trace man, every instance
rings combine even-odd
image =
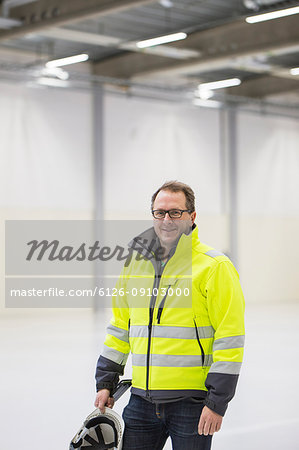
[[[123,414],[125,428],[123,450],[141,449],[145,450],[162,449],[168,436],[170,436],[174,450],[191,449],[210,450],[212,435],[220,429],[228,403],[234,395],[243,355],[244,337],[244,301],[237,273],[231,262],[225,255],[201,243],[198,238],[198,230],[194,222],[196,217],[194,193],[190,187],[182,183],[170,181],[166,183],[155,192],[152,198],[153,227],[134,239],[130,245],[136,256],[124,270],[116,287],[127,294],[116,299],[112,320],[108,328],[103,352],[98,361],[96,376],[98,390],[95,405],[104,411],[104,406],[113,407],[113,393],[119,377],[123,373],[128,354],[131,350],[133,368],[131,398]],[[152,291],[151,297],[133,297],[133,285],[141,295],[141,286]],[[182,292],[188,294],[191,281],[191,297],[183,297]]]

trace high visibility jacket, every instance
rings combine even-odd
[[[244,338],[244,301],[237,272],[228,257],[199,241],[196,225],[189,235],[182,234],[173,254],[162,269],[161,263],[155,258],[152,244],[157,238],[153,228],[143,233],[132,241],[131,246],[134,256],[128,266],[124,268],[116,286],[118,294],[114,300],[113,317],[108,328],[103,351],[98,361],[96,376],[97,389],[108,388],[113,392],[119,377],[123,372],[130,350],[132,354],[132,392],[153,401],[163,401],[192,396],[205,398],[205,405],[223,416],[228,403],[234,395],[243,356]]]

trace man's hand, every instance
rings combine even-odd
[[[113,397],[110,397],[110,391],[107,389],[102,389],[98,391],[96,397],[94,404],[96,407],[100,409],[101,413],[105,414],[105,406],[112,408],[114,404],[114,400]]]
[[[206,406],[205,406],[202,411],[199,422],[198,427],[198,432],[201,436],[203,434],[207,436],[208,434],[212,435],[216,432],[220,430],[223,418],[223,417],[210,409]]]

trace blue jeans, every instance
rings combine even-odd
[[[173,450],[210,450],[211,446],[212,436],[198,435],[198,423],[204,405],[202,400],[193,398],[181,400],[175,402],[154,404],[135,394],[131,394],[130,400],[123,412],[123,418],[125,423],[125,427],[123,445],[123,450],[162,450],[169,435],[170,436]]]

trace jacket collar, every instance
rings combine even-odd
[[[155,255],[157,251],[161,246],[159,239],[153,227],[151,227],[132,239],[129,243],[128,246],[139,253],[145,257],[149,259],[155,258]],[[175,253],[178,246],[184,245],[185,239],[189,240],[191,236],[183,233],[180,238],[177,244],[173,249],[171,256]],[[198,241],[198,228],[195,223],[192,226],[192,244],[194,241]]]

